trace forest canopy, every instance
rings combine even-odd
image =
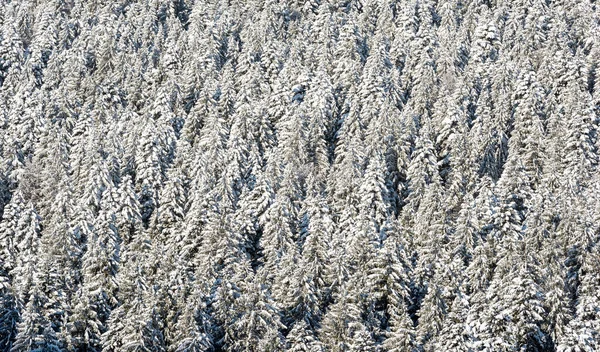
[[[600,4],[595,0],[62,0],[0,0],[0,351],[15,352],[216,352],[220,351],[367,352],[522,351],[591,352],[600,350],[600,223],[599,122]]]

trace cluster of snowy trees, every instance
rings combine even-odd
[[[600,61],[600,2],[591,0],[0,0],[0,351],[173,352],[228,351],[407,351],[532,351],[585,352],[600,351],[600,89],[597,79]]]

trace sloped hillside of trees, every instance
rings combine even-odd
[[[434,352],[455,351],[600,352],[600,125],[600,2],[585,0],[0,0],[0,351],[155,352],[338,352],[347,351]]]

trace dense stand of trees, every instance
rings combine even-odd
[[[246,0],[91,0],[0,0],[0,351],[162,352],[257,351],[331,352],[352,351],[532,351],[587,352],[600,350],[600,221],[599,124],[600,4],[595,0]]]

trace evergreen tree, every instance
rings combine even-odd
[[[17,335],[10,351],[12,352],[27,351],[61,351],[61,345],[58,339],[51,323],[46,319],[42,313],[43,307],[47,300],[36,288],[32,293],[17,325]]]
[[[116,224],[116,207],[118,199],[116,189],[112,185],[105,196],[98,217],[92,227],[86,230],[87,244],[87,249],[82,259],[82,285],[74,301],[71,333],[72,339],[71,345],[76,349],[84,348],[93,351],[101,351],[101,335],[106,329],[106,323],[112,309],[117,303],[116,295],[118,287],[116,277],[119,263],[120,247],[121,241]]]
[[[9,275],[12,279],[12,286],[16,296],[20,303],[23,304],[29,299],[30,291],[33,285],[33,281],[36,270],[36,264],[38,256],[41,229],[39,216],[36,212],[31,203],[24,204],[21,194],[17,191],[13,198],[14,202],[17,204],[21,203],[20,213],[15,228],[10,228],[11,234],[4,232],[7,236],[6,240],[10,241],[10,246],[14,253],[9,252],[7,258],[16,257],[14,264],[7,266]]]
[[[585,254],[581,268],[579,296],[576,302],[575,311],[575,316],[569,323],[566,328],[566,332],[558,342],[558,351],[574,351],[578,350],[585,351],[596,349],[599,345],[598,328],[599,319],[597,305],[598,307],[598,294],[595,288],[598,284],[597,265],[597,247],[593,247],[591,251]]]

